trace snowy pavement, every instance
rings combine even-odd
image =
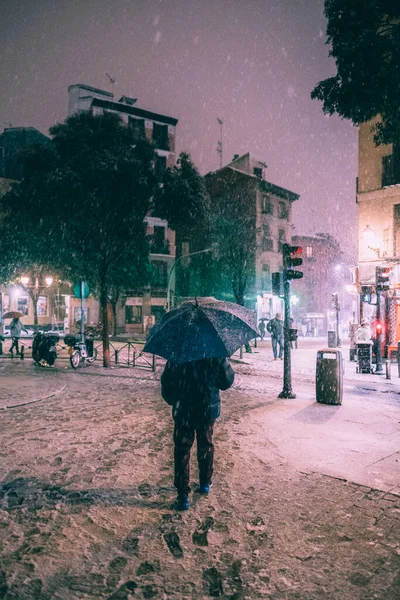
[[[171,509],[175,494],[172,484],[173,453],[170,409],[159,396],[160,361],[156,373],[121,368],[107,372],[98,365],[72,372],[64,364],[39,372],[43,390],[52,385],[66,385],[64,391],[45,400],[1,411],[0,492],[0,596],[10,600],[53,600],[154,598],[178,600],[220,597],[232,600],[260,598],[320,600],[392,600],[400,596],[400,509],[398,464],[389,464],[389,453],[397,461],[400,413],[398,377],[389,382],[379,377],[352,374],[352,365],[347,362],[343,405],[339,407],[315,404],[315,351],[321,344],[312,340],[293,353],[293,384],[296,400],[277,400],[281,388],[282,362],[272,362],[269,342],[264,342],[253,354],[233,363],[238,375],[234,387],[223,395],[222,414],[215,431],[216,460],[212,491],[208,498],[192,493],[190,510],[180,514]],[[9,378],[9,387],[27,386],[37,367],[29,362],[11,365],[1,367],[0,387]],[[195,490],[197,470],[193,451],[191,479]]]

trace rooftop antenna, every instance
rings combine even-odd
[[[217,143],[217,148],[216,150],[220,157],[220,168],[222,168],[223,160],[223,141],[222,143],[223,135],[223,120],[217,117],[217,122],[219,123],[220,127],[220,138]]]
[[[114,89],[115,79],[113,78],[106,72],[105,74],[109,80],[109,81],[111,85],[111,90],[114,97]]]

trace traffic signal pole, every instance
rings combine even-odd
[[[375,374],[383,374],[382,347],[382,331],[381,308],[381,293],[390,290],[390,283],[391,271],[390,267],[378,266],[376,268],[376,342],[377,346],[376,355],[376,367]],[[388,327],[388,323],[385,318],[385,330],[387,333]]]
[[[289,335],[290,321],[290,282],[285,280],[284,285],[284,364],[283,385],[283,389],[278,397],[281,398],[292,399],[297,398],[292,389],[291,372],[291,343]]]
[[[382,328],[377,326],[376,331],[376,342],[377,346],[376,357],[376,367],[375,374],[383,374],[382,348]],[[376,290],[376,320],[378,325],[382,324],[381,323],[381,293],[379,289]]]
[[[290,280],[295,279],[299,279],[303,277],[303,273],[299,271],[294,270],[293,267],[299,267],[303,262],[301,256],[302,250],[302,246],[292,246],[288,244],[283,244],[282,248],[283,260],[283,276],[284,298],[284,362],[283,389],[278,397],[281,398],[293,399],[297,397],[293,392],[291,378],[291,337],[292,331],[290,327]]]

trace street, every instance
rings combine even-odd
[[[237,374],[233,388],[222,394],[222,416],[215,426],[215,468],[213,486],[208,497],[192,492],[189,512],[174,512],[172,421],[169,408],[159,396],[159,378],[164,363],[158,359],[156,372],[127,368],[104,370],[99,364],[75,371],[59,360],[54,369],[41,369],[28,360],[0,360],[1,386],[0,403],[16,406],[1,411],[1,461],[0,522],[1,556],[0,599],[128,599],[132,597],[171,599],[197,599],[215,597],[234,599],[392,599],[400,597],[400,383],[394,363],[390,382],[383,377],[356,374],[345,345],[345,381],[342,407],[315,403],[315,351],[326,346],[322,339],[305,338],[292,353],[295,400],[278,400],[282,385],[282,361],[273,362],[270,341],[261,342],[253,352],[231,362]],[[191,489],[196,490],[197,472],[194,449],[192,453]]]

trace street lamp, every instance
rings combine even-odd
[[[176,266],[180,261],[186,258],[196,255],[208,252],[210,252],[214,251],[214,247],[210,248],[209,248],[184,255],[175,260],[175,261],[172,266],[169,274],[167,292],[167,311],[169,311],[171,302],[170,301],[171,286],[172,276]]]

